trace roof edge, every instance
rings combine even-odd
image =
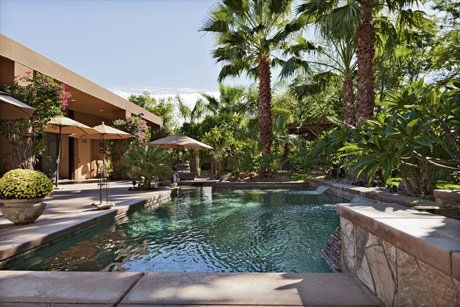
[[[133,114],[143,114],[142,118],[161,127],[163,126],[163,122],[162,118],[152,113],[128,100],[97,84],[76,73],[52,60],[51,60],[28,47],[0,33],[0,55],[23,65],[59,81],[67,84],[85,93],[114,106],[127,111]]]

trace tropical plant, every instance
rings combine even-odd
[[[50,195],[54,190],[52,181],[43,173],[38,171],[27,169],[14,169],[4,174],[0,179],[0,199],[28,199],[43,198]]]
[[[204,134],[204,142],[205,142],[213,147],[213,155],[214,163],[215,167],[214,172],[216,178],[220,178],[222,176],[223,166],[223,160],[227,154],[226,149],[230,148],[230,144],[234,142],[231,131],[227,129],[219,127],[213,127],[212,129]]]
[[[273,140],[271,98],[272,94],[271,83],[271,65],[278,62],[276,56],[279,51],[282,42],[286,40],[292,33],[300,29],[301,25],[289,23],[290,19],[292,0],[222,0],[211,13],[201,31],[216,33],[218,37],[217,46],[213,54],[217,61],[225,63],[219,75],[219,80],[232,76],[239,76],[244,72],[258,80],[258,99],[260,143],[262,155],[270,155]],[[265,175],[265,171],[262,167],[259,175]]]
[[[355,125],[355,97],[353,83],[356,68],[355,53],[356,38],[350,34],[343,37],[337,37],[328,33],[323,34],[325,40],[315,45],[308,41],[300,35],[296,39],[293,43],[286,48],[286,54],[293,55],[283,63],[283,68],[280,75],[285,78],[290,76],[298,70],[297,77],[293,83],[297,93],[305,95],[313,92],[311,91],[324,93],[325,87],[330,80],[339,77],[342,81],[343,101],[342,106],[343,120],[346,124]],[[306,77],[310,78],[312,82],[304,83],[299,80]]]
[[[407,192],[418,195],[430,195],[441,177],[454,179],[454,173],[460,171],[460,109],[459,105],[460,97],[459,87],[460,83],[456,82],[442,91],[434,86],[426,85],[422,81],[418,81],[388,96],[387,100],[381,103],[383,111],[359,129],[359,137],[340,149],[347,156],[351,157],[351,163],[357,171],[357,177],[366,177],[369,181],[380,175],[388,185],[396,174],[402,178]]]
[[[0,135],[4,135],[8,140],[13,150],[11,156],[11,163],[13,167],[32,169],[36,162],[36,157],[42,154],[45,149],[45,142],[42,136],[46,126],[52,118],[62,114],[62,110],[66,107],[71,94],[67,85],[57,83],[52,79],[41,74],[33,74],[30,72],[25,76],[15,79],[14,84],[4,86],[3,90],[13,97],[35,108],[34,112],[30,118],[10,120],[0,120]]]
[[[128,99],[135,104],[160,117],[163,121],[163,126],[161,130],[165,131],[167,133],[171,133],[176,128],[176,124],[174,110],[174,104],[172,98],[163,98],[157,99],[151,96],[149,92],[146,91],[139,95],[130,95]]]
[[[183,122],[188,122],[192,124],[196,123],[197,121],[201,119],[204,114],[205,108],[204,103],[202,99],[198,99],[195,103],[194,107],[192,108],[188,107],[179,95],[177,95],[176,98],[178,105],[179,112],[183,118]]]
[[[354,131],[347,126],[342,125],[330,131],[327,131],[323,133],[316,139],[307,143],[304,148],[301,148],[291,156],[292,163],[295,169],[303,172],[310,173],[317,171],[330,177],[335,178],[345,175],[345,160],[340,155],[339,149],[343,147],[345,142],[351,138],[354,132]]]
[[[376,24],[381,29],[401,29],[403,25],[407,29],[420,28],[425,21],[424,12],[410,8],[410,5],[417,3],[417,0],[398,0],[384,1],[362,0],[343,1],[337,0],[330,1],[316,0],[307,0],[297,8],[302,16],[306,16],[321,25],[322,31],[336,37],[346,37],[351,33],[355,33],[356,40],[357,74],[357,95],[358,113],[357,123],[360,124],[373,117],[375,95],[374,82],[375,78],[374,71],[374,66],[376,42]],[[391,25],[390,19],[384,18],[379,19],[377,23],[375,18],[376,14],[384,12],[386,14],[393,14],[397,16],[398,28]],[[396,34],[401,33],[407,33],[410,31],[392,32]]]
[[[142,189],[149,189],[155,181],[162,180],[168,180],[173,173],[173,170],[170,163],[170,157],[164,149],[158,147],[146,146],[134,143],[123,156],[121,160],[120,166],[124,173],[125,173],[133,180],[139,182]]]

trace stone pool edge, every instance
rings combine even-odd
[[[158,206],[171,199],[172,190],[162,190],[153,192],[147,197],[138,197],[116,203],[114,207],[110,209],[97,211],[95,209],[95,214],[74,222],[55,230],[41,235],[31,240],[3,247],[0,250],[0,269],[7,263],[9,259],[23,253],[45,244],[49,244],[58,239],[92,227],[99,223],[122,216],[134,210],[136,210],[142,207],[153,206]]]
[[[197,305],[216,306],[220,305],[231,306],[314,306],[381,306],[381,302],[359,281],[350,274],[340,273],[207,273],[151,272],[144,273],[128,272],[53,272],[31,271],[0,271],[0,306],[73,306],[77,305],[94,306],[186,306]]]

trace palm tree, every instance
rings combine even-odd
[[[204,116],[205,107],[204,103],[202,99],[198,99],[195,104],[193,108],[188,107],[179,95],[177,95],[176,98],[178,105],[179,112],[182,117],[184,121],[184,122],[195,123]]]
[[[319,66],[319,70],[316,74],[312,75],[312,80],[317,81],[323,81],[329,78],[335,78],[340,77],[342,81],[343,97],[343,119],[346,124],[355,125],[356,120],[355,117],[355,98],[353,86],[353,78],[356,70],[355,49],[355,39],[353,35],[349,35],[344,37],[336,37],[327,33],[322,33],[326,40],[324,44],[314,46],[302,36],[297,37],[295,43],[289,46],[286,50],[293,56],[284,63],[281,75],[285,77],[292,75],[296,71],[300,71],[300,77],[304,71],[311,76],[313,66]],[[309,56],[306,61],[302,53],[311,53],[313,50],[317,57]],[[319,90],[324,90],[324,87],[320,87]],[[307,83],[306,88],[310,87]],[[299,89],[302,89],[302,85]]]
[[[214,115],[220,113],[235,112],[239,112],[243,113],[249,110],[246,110],[248,105],[245,93],[245,88],[241,87],[227,86],[222,83],[219,83],[219,97],[205,93],[201,93],[201,95],[205,101],[204,108],[209,112]]]
[[[415,16],[410,8],[406,10],[405,7],[419,2],[418,0],[389,0],[385,1],[361,0],[351,0],[347,1],[335,0],[306,0],[306,2],[298,7],[298,11],[304,16],[309,16],[315,18],[317,23],[321,24],[324,32],[333,33],[337,36],[345,36],[355,32],[356,39],[357,73],[357,102],[358,106],[357,115],[357,123],[360,124],[373,117],[374,103],[374,78],[375,37],[374,16],[375,12],[385,9],[388,13],[404,16],[404,24],[411,26],[415,26],[410,17]]]
[[[279,51],[282,42],[288,38],[290,34],[300,29],[301,25],[294,23],[289,23],[290,19],[292,0],[224,0],[212,11],[201,31],[217,33],[217,46],[213,53],[218,62],[224,63],[218,78],[220,82],[228,76],[239,76],[244,72],[258,80],[259,103],[258,108],[261,152],[265,156],[270,155],[273,139],[273,130],[271,100],[271,65],[276,62],[275,52]],[[261,169],[260,174],[265,175],[266,170]]]

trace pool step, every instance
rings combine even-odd
[[[381,306],[380,301],[364,286],[350,275],[342,273],[164,273],[160,272],[148,273],[106,272],[46,272],[24,271],[0,271],[0,306],[19,305],[23,304],[48,306],[73,304],[134,306],[163,305],[217,305],[300,306],[304,305],[327,306]]]

